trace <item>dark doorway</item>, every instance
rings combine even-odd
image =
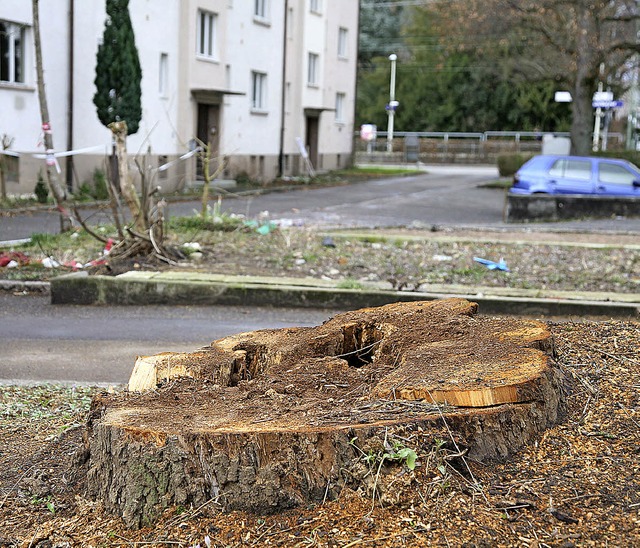
[[[211,158],[209,170],[212,175],[217,168],[220,155],[219,153],[220,131],[219,123],[220,119],[220,109],[219,105],[214,105],[198,103],[197,122],[197,139],[204,143],[209,143],[211,147]],[[198,155],[197,168],[197,179],[203,179],[203,163]]]
[[[309,159],[314,169],[318,169],[318,152],[319,130],[319,116],[306,116],[306,134],[305,143],[308,148]]]

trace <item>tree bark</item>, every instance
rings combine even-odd
[[[140,233],[145,233],[149,228],[145,223],[145,216],[133,182],[129,176],[128,163],[128,157],[126,145],[127,131],[127,124],[123,121],[109,123],[109,127],[114,135],[115,139],[116,153],[121,192],[126,202],[132,216],[134,228]]]
[[[39,19],[39,0],[32,0],[32,8],[34,43],[36,61],[37,85],[44,139],[45,154],[47,155],[46,166],[46,170],[48,185],[56,205],[60,213],[60,220],[61,232],[71,228],[71,218],[64,206],[66,199],[66,193],[58,180],[53,153],[54,149],[53,138],[45,89]]]
[[[477,460],[504,459],[560,419],[563,413],[563,379],[553,362],[553,338],[544,324],[536,321],[473,317],[478,306],[458,298],[432,302],[402,303],[341,314],[318,327],[260,331],[223,338],[195,353],[168,353],[138,359],[126,395],[102,396],[94,400],[86,437],[89,494],[103,501],[109,511],[120,513],[131,528],[148,524],[169,505],[199,505],[214,499],[227,510],[271,512],[336,496],[344,486],[380,494],[384,480],[371,485],[371,472],[363,465],[362,454],[384,454],[388,440],[417,440],[412,448],[421,459],[439,439],[446,439]],[[384,474],[397,474],[398,467],[384,468]]]
[[[572,107],[571,150],[573,154],[586,156],[590,154],[592,150],[593,119],[592,96],[595,80],[594,76],[598,70],[598,63],[593,51],[593,47],[588,38],[595,33],[593,15],[588,7],[579,2],[577,6],[580,32],[576,38],[577,42],[576,55],[576,69]]]

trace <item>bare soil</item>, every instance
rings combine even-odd
[[[442,284],[525,289],[538,289],[543,296],[546,290],[640,293],[640,249],[635,235],[558,233],[518,231],[471,231],[436,228],[432,231],[416,230],[371,231],[364,237],[361,231],[345,231],[338,234],[320,233],[311,229],[276,230],[266,235],[242,232],[229,233],[196,231],[189,238],[203,245],[202,256],[181,264],[179,268],[225,274],[229,273],[265,276],[289,276],[340,280],[353,286],[359,283],[381,282],[396,290],[417,290],[428,284]],[[476,257],[497,261],[504,259],[510,272],[489,269],[475,261]]]
[[[311,227],[276,228],[263,235],[246,226],[230,231],[196,229],[182,229],[179,237],[172,235],[166,245],[183,251],[184,257],[175,264],[144,258],[132,258],[117,261],[101,255],[95,245],[89,248],[30,250],[31,263],[19,268],[0,268],[0,279],[15,280],[45,279],[68,272],[71,268],[44,269],[38,261],[49,255],[62,265],[77,262],[83,263],[98,258],[107,262],[88,269],[91,273],[113,275],[132,270],[186,270],[212,273],[280,277],[305,277],[338,281],[351,289],[373,282],[385,288],[412,291],[434,284],[538,290],[541,297],[548,291],[590,291],[632,294],[640,293],[640,249],[636,235],[603,233],[589,234],[536,230],[466,230],[434,227],[430,229],[393,229],[361,231],[322,232]],[[475,261],[475,257],[496,261],[504,259],[510,271],[490,270]],[[185,242],[200,245],[199,251],[182,247]]]
[[[374,478],[379,467],[383,468],[388,497],[374,499],[366,489],[357,490],[346,487],[332,499],[273,514],[223,512],[215,499],[194,507],[170,507],[152,527],[133,530],[86,495],[86,479],[78,465],[84,450],[82,420],[88,408],[87,392],[52,387],[38,388],[1,387],[0,397],[0,546],[230,546],[382,546],[640,546],[640,328],[639,322],[568,322],[548,324],[555,341],[558,365],[571,381],[572,390],[566,397],[567,417],[513,455],[500,462],[482,463],[467,455],[458,455],[445,429],[439,442],[417,429],[398,441],[417,455],[415,470],[410,470],[405,459],[384,458],[386,447],[371,446],[353,460]]]

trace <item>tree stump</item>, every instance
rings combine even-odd
[[[561,392],[563,380],[553,361],[553,339],[545,324],[538,321],[476,316],[477,304],[461,299],[448,299],[439,301],[400,303],[339,314],[319,327],[256,331],[223,338],[193,353],[167,353],[138,358],[126,393],[101,395],[94,400],[86,437],[89,495],[101,499],[109,511],[120,514],[131,528],[151,523],[160,511],[172,505],[200,505],[214,498],[226,510],[237,509],[265,513],[336,496],[345,485],[356,489],[363,476],[354,472],[368,440],[404,436],[417,430],[451,438],[474,459],[503,459],[560,419],[563,411]]]

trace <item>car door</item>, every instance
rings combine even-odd
[[[560,158],[553,163],[548,174],[549,187],[552,193],[567,194],[590,194],[594,192],[594,188],[592,174],[592,163],[590,159]]]
[[[615,195],[640,196],[640,173],[632,169],[632,167],[613,162],[601,161],[598,166],[598,177],[596,189],[598,194],[607,195]]]

